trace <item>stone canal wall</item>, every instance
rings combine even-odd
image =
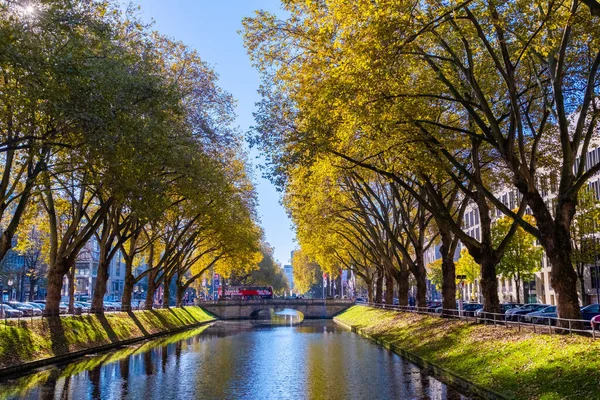
[[[599,398],[600,378],[600,341],[585,337],[562,335],[545,335],[499,326],[477,324],[432,316],[377,309],[364,306],[355,306],[334,318],[335,322],[387,348],[418,365],[428,369],[441,380],[477,397],[487,398],[528,399],[586,399]]]
[[[141,311],[108,313],[104,315],[90,315],[44,318],[23,319],[16,321],[0,321],[0,377],[4,378],[13,375],[22,373],[46,365],[67,361],[85,355],[114,348],[154,337],[177,332],[214,321],[214,317],[198,307],[177,308]]]

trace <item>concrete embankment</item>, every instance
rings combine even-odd
[[[178,332],[213,321],[215,319],[199,307],[178,308],[114,313],[102,315],[88,315],[47,318],[25,319],[0,323],[0,378],[23,373],[46,365],[68,361],[87,354],[95,353],[130,344],[138,341]]]
[[[336,322],[389,349],[420,366],[428,369],[441,380],[476,396],[486,398],[531,399],[585,399],[600,398],[600,341],[585,337],[561,335],[545,335],[522,331],[502,326],[489,326],[462,321],[450,320],[434,316],[422,315],[355,306],[334,318]]]

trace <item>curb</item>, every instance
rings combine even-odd
[[[340,321],[338,318],[333,318],[335,323],[363,337],[372,341],[378,345],[387,349],[400,356],[410,362],[428,371],[437,379],[448,385],[458,389],[469,395],[473,395],[488,400],[505,400],[510,399],[503,395],[492,390],[483,387],[467,380],[453,372],[441,367],[434,363],[425,360],[417,355],[387,341],[368,334],[362,329],[352,326]]]
[[[154,333],[147,335],[124,340],[73,352],[29,362],[11,366],[10,367],[0,368],[0,382],[9,379],[25,375],[37,369],[51,365],[61,365],[87,355],[105,352],[126,346],[135,343],[168,335],[177,333],[215,322],[217,320],[209,320],[164,331]]]

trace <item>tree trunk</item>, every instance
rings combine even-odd
[[[365,282],[367,286],[368,301],[369,303],[373,303],[374,299],[373,292],[373,281],[372,278],[369,282],[365,281]]]
[[[69,269],[68,276],[68,312],[72,314],[74,313],[74,298],[76,286],[75,272],[75,268],[73,264]]]
[[[49,316],[58,316],[60,311],[61,292],[62,290],[64,273],[59,272],[62,267],[60,267],[55,263],[49,267],[47,281],[47,289],[46,302],[44,311],[44,315]]]
[[[398,287],[398,294],[399,306],[408,306],[409,279],[410,272],[406,269],[404,269],[399,272],[397,281]]]
[[[170,287],[171,277],[167,276],[164,281],[163,286],[163,299],[162,308],[169,308],[170,306],[170,300],[169,302],[170,294]]]
[[[498,295],[498,281],[496,273],[496,262],[483,251],[480,259],[481,271],[481,289],[483,297],[483,308],[485,312],[494,313],[500,313],[500,303]]]
[[[450,251],[452,238],[449,235],[441,232],[442,244],[440,247],[440,251],[442,258],[442,303],[443,309],[450,310],[456,309],[456,276],[454,258],[454,254]]]
[[[177,282],[176,293],[176,307],[181,308],[182,306],[182,302],[185,290],[184,289],[180,282]]]
[[[426,271],[424,266],[421,262],[421,266],[417,268],[419,272],[418,275],[412,274],[415,276],[417,292],[416,295],[416,307],[423,308],[427,307],[427,290],[426,275]]]
[[[375,295],[375,303],[382,303],[382,299],[383,281],[383,275],[382,271],[378,271],[377,274],[376,282]]]
[[[386,273],[385,278],[385,300],[386,304],[392,305],[393,304],[394,294],[394,289],[395,281],[390,273]]]
[[[147,293],[145,301],[145,308],[146,310],[150,310],[153,308],[154,300],[155,293],[157,288],[153,278],[151,280],[149,276],[148,280],[148,284]]]
[[[127,311],[131,311],[131,306],[132,294],[134,289],[135,281],[135,277],[130,273],[126,273],[122,297],[122,310]]]
[[[105,256],[101,250],[99,259],[96,282],[93,295],[92,303],[91,312],[101,314],[104,312],[104,308],[103,304],[105,295],[107,290],[107,283],[109,276],[109,267],[108,262]]]
[[[32,302],[35,300],[34,296],[34,292],[36,281],[37,280],[32,277],[30,277],[29,286],[30,286],[29,291],[29,301]]]
[[[520,304],[521,302],[521,290],[520,279],[517,275],[514,280],[515,280],[515,286],[517,299],[517,303]]]
[[[576,194],[568,196],[559,194],[556,209],[556,216],[553,218],[538,192],[528,192],[527,181],[516,178],[515,184],[524,195],[536,221],[540,234],[539,240],[546,253],[548,259],[551,265],[550,282],[556,294],[558,317],[566,319],[581,319],[581,315],[577,290],[577,276],[572,264],[571,225],[576,208],[577,200]],[[563,180],[568,180],[569,176],[561,176],[561,187]]]
[[[552,252],[547,252],[548,257],[552,267],[550,273],[550,282],[556,294],[558,317],[568,319],[581,319],[579,300],[577,292],[577,276],[571,262],[570,255],[570,243],[557,245]]]

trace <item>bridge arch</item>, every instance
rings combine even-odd
[[[352,300],[327,299],[329,300],[313,299],[264,299],[262,300],[223,300],[203,302],[199,304],[200,306],[220,319],[249,319],[261,310],[268,309],[282,310],[286,308],[295,310],[303,314],[305,319],[322,319],[331,318],[354,304]]]
[[[270,306],[267,306],[263,307],[259,307],[252,311],[249,316],[249,319],[258,319],[260,315],[258,315],[262,312],[268,311],[269,312],[273,311],[275,313],[280,312],[286,310],[291,310],[296,312],[299,314],[300,320],[304,320],[305,316],[303,312],[294,308],[286,307],[283,308],[279,306],[275,307]]]

